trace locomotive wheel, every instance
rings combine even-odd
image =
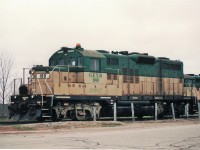
[[[70,111],[70,119],[72,119],[74,121],[86,121],[91,120],[91,113],[87,110],[86,110],[84,115],[80,115],[80,112],[77,113],[77,115],[75,110],[72,111]]]
[[[57,117],[56,111],[53,109],[52,112],[52,121],[55,122],[63,120],[62,119]]]
[[[73,111],[69,111],[71,112],[69,114],[71,120],[72,118],[72,121],[77,121],[75,110],[71,110]]]
[[[92,117],[91,113],[87,110],[86,109],[85,114],[86,112],[85,119],[88,121],[92,119]]]

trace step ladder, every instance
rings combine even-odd
[[[51,107],[50,109],[48,108],[42,108],[41,111],[41,117],[44,118],[51,118],[52,117],[51,114]]]
[[[50,120],[52,118],[52,114],[53,100],[53,94],[51,98],[51,102],[50,106],[48,105],[44,106],[44,102],[46,105],[47,103],[48,102],[42,99],[41,114],[41,116],[44,120],[49,118]]]

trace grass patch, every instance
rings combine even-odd
[[[122,124],[118,122],[103,122],[102,125],[102,127],[112,127],[121,126]]]
[[[17,130],[21,131],[25,131],[36,130],[36,127],[31,126],[19,125],[14,125],[13,128],[15,128]]]
[[[11,120],[7,118],[9,117],[0,117],[0,119],[1,123],[3,121],[9,121]]]

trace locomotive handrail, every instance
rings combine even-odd
[[[58,65],[54,66],[54,68],[50,71],[49,76],[50,76],[54,70],[58,67],[63,67],[68,67],[68,74],[69,72],[69,68],[72,67],[84,68],[86,66],[77,66],[63,65]],[[52,97],[54,95],[53,92],[50,87],[48,83],[47,82],[47,78],[45,78],[45,82],[47,85],[49,90],[50,90]],[[68,75],[68,79],[69,80],[69,77]],[[60,72],[60,68],[59,69]],[[68,83],[70,82],[68,81]]]
[[[37,79],[41,93],[42,97],[42,107],[43,105],[43,93],[40,83],[39,78],[37,78]]]
[[[194,93],[195,97],[195,103],[197,100],[197,89],[195,85],[193,84],[194,89],[191,91]]]
[[[25,70],[28,69],[30,70],[32,68],[23,68],[23,84],[25,84]]]
[[[56,68],[57,67],[64,67],[62,66],[66,67],[68,65],[56,65],[53,69],[52,71],[51,69],[51,73],[50,71],[49,75],[49,77],[52,73]],[[54,95],[53,92],[50,87],[48,83],[47,82],[47,78],[45,78],[45,82],[47,85],[49,89],[49,92],[50,90],[52,97]]]
[[[20,80],[22,85],[22,78],[17,78],[13,80],[14,84],[14,91],[13,95],[15,95],[15,92],[16,80]]]

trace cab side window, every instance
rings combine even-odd
[[[83,66],[83,57],[78,57],[78,66]]]
[[[50,66],[55,66],[55,60],[51,60],[50,62]]]
[[[69,61],[69,63],[71,66],[75,66],[76,65],[76,61],[74,57],[71,57]]]
[[[64,59],[60,59],[58,64],[60,65],[64,65]]]
[[[100,71],[100,60],[98,59],[91,58],[90,61],[90,71]]]

